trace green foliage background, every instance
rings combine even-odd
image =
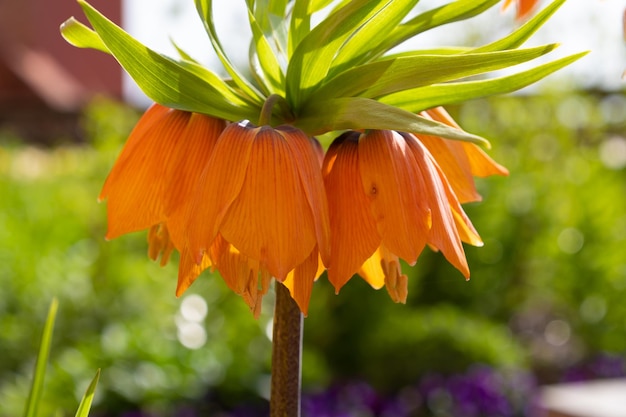
[[[505,97],[475,101],[450,109],[464,129],[492,140],[492,156],[511,170],[510,177],[477,180],[485,201],[465,207],[485,242],[485,248],[466,248],[473,279],[467,282],[437,254],[426,251],[413,268],[404,266],[410,280],[407,306],[393,304],[383,291],[373,291],[357,277],[336,295],[324,277],[316,284],[305,328],[304,381],[307,390],[341,379],[364,379],[383,391],[392,391],[428,372],[463,373],[471,364],[480,363],[503,369],[518,368],[533,370],[543,382],[552,382],[560,371],[599,352],[626,353],[626,226],[626,99],[622,94],[601,95],[583,94]],[[90,141],[83,145],[62,144],[46,150],[26,143],[6,132],[0,132],[0,408],[0,416],[22,414],[41,330],[51,298],[57,296],[60,304],[41,415],[59,415],[74,409],[97,368],[103,368],[93,409],[111,415],[137,407],[165,416],[179,403],[193,403],[208,397],[230,405],[268,392],[271,343],[267,336],[273,301],[268,296],[262,317],[256,322],[240,298],[229,292],[219,276],[204,273],[188,292],[203,296],[209,309],[202,323],[207,340],[201,349],[187,349],[179,341],[182,299],[175,299],[176,261],[163,268],[148,260],[144,232],[106,242],[103,238],[106,226],[105,205],[95,203],[101,185],[139,113],[107,101],[95,101],[82,119]]]

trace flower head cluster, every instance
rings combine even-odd
[[[314,281],[326,270],[337,291],[356,273],[376,288],[385,286],[394,302],[407,300],[407,277],[401,272],[401,260],[413,265],[426,246],[440,253],[467,278],[470,274],[462,243],[480,246],[482,241],[460,204],[479,200],[473,177],[507,173],[478,147],[490,145],[486,140],[461,129],[441,106],[483,96],[514,91],[536,81],[583,56],[575,54],[510,75],[478,80],[477,76],[526,62],[551,52],[557,45],[519,48],[566,0],[556,0],[506,37],[476,48],[454,47],[394,53],[396,46],[433,28],[478,15],[501,0],[458,0],[414,14],[418,0],[288,1],[245,1],[252,38],[250,46],[250,77],[241,72],[226,55],[216,31],[211,0],[193,0],[209,38],[229,78],[223,79],[177,47],[180,59],[169,58],[145,47],[83,0],[78,0],[93,29],[69,18],[60,31],[71,44],[112,54],[154,102],[137,124],[106,181],[100,197],[108,202],[109,238],[148,228],[149,255],[165,264],[174,250],[180,253],[177,294],[181,294],[207,268],[219,271],[229,287],[243,298],[256,315],[273,278],[287,286],[302,311],[306,313]],[[538,0],[518,0],[518,17],[527,16]],[[314,14],[324,9],[326,16],[313,26]],[[336,138],[325,148],[315,137]]]
[[[229,287],[243,297],[253,311],[258,314],[262,297],[267,291],[272,277],[286,284],[302,310],[306,312],[314,280],[328,267],[328,277],[338,290],[357,272],[375,288],[385,286],[394,301],[405,302],[407,293],[407,278],[401,272],[399,258],[413,265],[426,245],[440,252],[468,278],[470,274],[461,242],[481,246],[481,240],[459,203],[479,200],[473,181],[473,175],[506,174],[506,170],[491,160],[474,144],[389,130],[347,131],[337,137],[324,157],[320,143],[294,127],[255,126],[248,122],[229,123],[209,116],[177,110],[154,104],[140,119],[105,183],[100,198],[107,200],[109,222],[108,239],[137,230],[148,229],[149,255],[165,264],[174,248],[181,253],[177,294],[181,294],[203,270],[210,267],[218,270]],[[424,116],[459,128],[441,107],[424,112]]]

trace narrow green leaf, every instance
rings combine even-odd
[[[211,42],[212,46],[226,70],[243,93],[254,103],[262,106],[264,99],[262,95],[236,68],[225,53],[217,34],[214,23],[212,8],[213,0],[195,0],[196,7]]]
[[[560,7],[566,0],[555,0],[543,9],[532,18],[509,35],[496,41],[478,48],[473,49],[471,53],[480,52],[489,52],[499,50],[511,49],[519,47],[537,31]]]
[[[382,7],[376,2],[369,0],[354,0],[345,6],[332,13],[309,33],[299,44],[290,59],[286,77],[286,97],[292,108],[297,111],[298,107],[305,101],[307,96],[327,74],[333,58],[344,43],[354,32],[358,28]]]
[[[49,356],[52,337],[58,306],[58,300],[53,297],[44,327],[38,355],[36,361],[34,376],[31,387],[25,410],[25,417],[36,417],[38,407],[43,391],[43,387],[47,364]]]
[[[370,50],[386,41],[386,37],[380,35],[392,32],[414,7],[418,0],[390,0],[385,3],[373,16],[361,25],[357,29],[346,41],[341,47],[333,61],[329,73],[336,74],[361,63]]]
[[[301,115],[295,122],[295,126],[311,135],[315,135],[337,130],[354,129],[384,129],[443,137],[448,139],[471,142],[489,148],[489,142],[483,138],[429,119],[424,118],[413,113],[366,98],[351,97],[331,99],[326,101],[313,103],[304,108]]]
[[[291,14],[288,44],[288,59],[292,56],[294,52],[306,36],[311,31],[310,24],[311,13],[309,13],[309,0],[295,0]]]
[[[63,37],[67,42],[76,47],[93,49],[110,54],[110,52],[102,41],[97,33],[78,21],[73,17],[71,17],[60,26],[60,31]]]
[[[149,98],[163,105],[183,110],[199,112],[228,120],[253,119],[258,116],[260,106],[251,105],[215,74],[200,65],[185,61],[176,62],[170,58],[155,52],[143,45],[105,17],[85,1],[78,0],[90,22],[106,46]]]
[[[381,98],[381,102],[413,112],[417,112],[437,106],[442,105],[458,103],[477,98],[513,92],[536,82],[550,74],[572,63],[588,53],[583,52],[556,60],[516,74],[486,80],[441,84],[427,86],[395,93]]]
[[[171,38],[170,37],[170,42],[172,45],[176,50],[179,55],[183,60],[191,62],[199,65],[199,62],[190,55],[184,50]]]
[[[89,413],[93,400],[95,394],[95,390],[100,376],[100,369],[98,369],[95,375],[82,398],[77,411],[74,417],[88,417]]]
[[[377,58],[387,51],[418,34],[439,26],[457,21],[464,20],[475,16],[485,11],[501,0],[458,0],[420,14],[408,21],[398,26],[389,34],[385,36],[385,41],[370,51],[370,60]]]
[[[538,47],[519,50],[472,54],[442,55],[423,55],[419,53],[412,56],[406,55],[394,59],[382,60],[346,71],[324,85],[311,96],[310,100],[321,100],[335,97],[360,95],[364,97],[374,98],[404,90],[432,84],[451,81],[466,77],[512,66],[541,56],[553,50],[556,45],[546,45]]]
[[[262,29],[258,24],[251,10],[248,10],[249,21],[253,36],[252,42],[254,47],[253,50],[256,51],[256,56],[259,61],[259,68],[258,72],[269,93],[274,93],[284,95],[284,75],[276,56],[275,52],[270,45],[264,34]]]
[[[309,2],[308,11],[309,15],[319,11],[330,4],[334,0],[311,0]]]

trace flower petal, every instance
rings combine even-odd
[[[291,127],[284,126],[276,128],[288,136],[286,142],[290,149],[299,172],[302,187],[304,191],[312,213],[315,227],[315,232],[320,255],[324,264],[328,264],[330,259],[330,227],[328,206],[321,171],[321,161],[319,153],[322,147],[316,139],[307,137],[303,132]]]
[[[254,131],[246,127],[246,122],[229,124],[219,137],[212,154],[204,169],[195,192],[195,197],[184,216],[184,222],[187,228],[187,242],[192,255],[197,262],[201,260],[202,254],[208,251],[217,235],[222,221],[230,206],[239,194],[245,179],[255,135]]]
[[[107,199],[108,229],[106,237],[111,239],[125,233],[145,229],[166,220],[165,209],[165,191],[167,180],[163,173],[164,167],[172,162],[172,158],[180,141],[182,133],[192,113],[164,108],[163,106],[153,105],[142,117],[133,131],[105,182],[99,198],[101,200]]]
[[[412,154],[406,146],[404,138],[395,131],[370,131],[361,135],[359,142],[359,165],[364,190],[368,197],[373,216],[376,220],[383,244],[391,251],[411,264],[415,263],[419,255],[425,246],[430,224],[430,214],[419,191],[425,190],[419,185],[423,182]]]
[[[309,303],[312,291],[313,284],[318,277],[324,272],[320,260],[319,252],[316,246],[307,259],[293,270],[288,273],[283,283],[289,290],[292,298],[295,300],[303,314],[307,317]]]
[[[331,235],[331,247],[330,262],[328,266],[328,278],[337,291],[358,271],[361,266],[373,253],[380,244],[381,238],[378,233],[376,223],[369,209],[369,201],[364,192],[359,167],[359,157],[358,132],[348,132],[343,134],[334,141],[327,152],[323,167],[324,183],[328,199],[330,217]]]
[[[450,263],[463,273],[465,277],[469,277],[469,269],[455,220],[450,204],[450,199],[458,204],[452,190],[448,191],[449,185],[445,177],[441,172],[435,160],[422,143],[412,134],[403,134],[409,147],[414,155],[426,184],[423,195],[427,199],[432,215],[432,227],[428,235],[428,243],[439,249]]]

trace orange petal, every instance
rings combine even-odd
[[[516,0],[517,5],[516,18],[518,20],[522,20],[529,16],[533,11],[538,4],[538,0]],[[503,10],[507,9],[511,4],[514,0],[505,0],[503,4],[502,9]]]
[[[376,220],[383,244],[391,251],[411,264],[415,263],[419,255],[425,246],[430,225],[430,215],[423,198],[419,193],[424,186],[420,186],[423,182],[415,161],[402,136],[394,131],[371,131],[361,135],[359,142],[359,166],[364,190],[368,197],[373,216]]]
[[[167,179],[163,174],[163,167],[172,162],[172,158],[191,113],[168,109],[155,105],[147,111],[131,134],[123,150],[106,180],[100,195],[100,200],[107,199],[108,229],[106,237],[110,239],[125,233],[148,228],[165,220],[165,192]]]
[[[320,168],[321,164],[320,156],[321,146],[316,139],[307,137],[303,132],[291,127],[284,126],[277,129],[287,135],[286,142],[290,149],[299,172],[302,188],[304,191],[310,207],[314,222],[317,245],[319,249],[319,253],[324,263],[328,265],[330,258],[330,227],[328,207],[322,176]]]
[[[381,238],[378,233],[376,223],[370,212],[368,199],[364,192],[359,169],[359,157],[358,132],[348,132],[343,134],[333,142],[326,154],[323,167],[324,180],[329,206],[331,231],[331,258],[328,267],[328,278],[337,291],[358,271],[361,266],[372,254],[380,244]]]
[[[154,225],[149,229],[147,238],[149,246],[148,254],[150,259],[156,261],[160,254],[161,258],[160,265],[165,267],[175,247],[170,239],[168,229],[165,223],[160,224]]]
[[[188,245],[193,257],[198,261],[202,258],[202,254],[208,251],[218,233],[223,219],[232,203],[239,194],[245,179],[255,135],[254,131],[246,127],[244,123],[232,123],[222,132],[204,169],[195,192],[196,196],[191,204],[184,221],[188,227],[187,232]]]
[[[211,262],[207,254],[204,255],[199,263],[196,263],[190,252],[186,247],[181,252],[179,263],[178,283],[176,290],[176,297],[181,296],[187,289],[197,278],[202,271],[212,266]]]
[[[305,317],[308,313],[308,308],[314,282],[323,271],[323,267],[321,267],[320,262],[319,252],[316,247],[307,259],[293,270],[289,272],[283,283],[289,289],[291,296],[297,303]]]
[[[362,265],[358,272],[359,275],[375,289],[381,289],[385,284],[385,276],[384,272],[382,268],[382,257],[381,252],[379,247]]]
[[[507,169],[496,162],[492,159],[476,145],[472,143],[466,142],[453,141],[441,139],[449,143],[453,143],[455,148],[454,152],[457,156],[464,154],[469,164],[469,170],[472,176],[485,177],[492,175],[508,175],[509,173]],[[460,127],[443,107],[436,107],[421,113],[422,116],[431,118],[436,121],[443,123],[449,126],[461,129]],[[429,147],[430,151],[440,164],[441,168],[447,173],[445,168],[441,163],[439,156]],[[464,200],[460,199],[461,203]]]
[[[240,252],[220,235],[218,235],[210,251],[210,255],[225,282],[229,288],[242,297],[257,318],[261,312],[262,298],[267,292],[270,284],[271,276],[268,271],[260,266],[259,261],[249,258]]]
[[[282,281],[288,273],[307,258],[316,244],[315,221],[305,192],[302,185],[296,160],[287,142],[290,138],[283,132],[264,126],[257,129],[252,148],[245,179],[238,195],[229,208],[220,227],[220,231],[226,240],[247,256],[260,261],[262,266],[278,279]]]
[[[425,182],[425,187],[422,195],[427,199],[432,215],[432,227],[428,236],[428,243],[441,250],[447,260],[469,278],[469,269],[453,213],[450,206],[450,197],[458,204],[452,190],[448,191],[449,185],[439,169],[435,160],[425,147],[413,134],[403,134],[409,147],[413,153]]]

